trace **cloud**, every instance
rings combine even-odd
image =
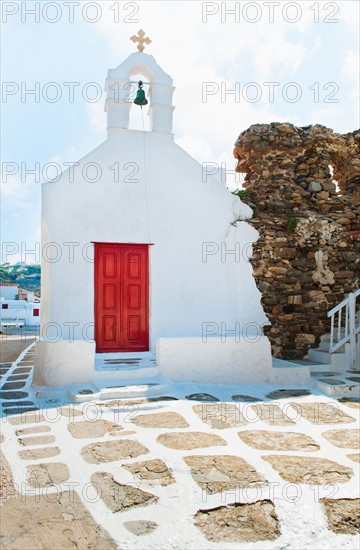
[[[106,127],[106,113],[104,112],[104,108],[105,98],[104,101],[94,102],[95,103],[89,102],[86,105],[86,111],[91,131],[92,130],[99,134],[104,132],[104,128]]]
[[[346,54],[342,72],[345,76],[358,82],[359,80],[360,55],[358,50],[351,50]]]
[[[78,17],[72,25],[63,20],[58,24],[22,24],[16,16],[4,27],[7,50],[4,67],[7,81],[24,81],[30,86],[36,79],[44,83],[54,80],[88,82],[96,79],[102,86],[108,68],[115,67],[136,49],[130,38],[142,27],[153,42],[145,51],[153,55],[163,69],[173,77],[176,88],[174,96],[174,130],[176,142],[200,162],[224,162],[228,171],[234,168],[233,145],[239,133],[252,124],[285,121],[300,125],[320,123],[345,132],[352,129],[359,116],[358,68],[359,6],[358,1],[328,2],[282,2],[275,10],[275,21],[270,24],[264,2],[258,2],[262,9],[261,18],[256,24],[245,22],[243,15],[239,23],[231,14],[222,22],[221,9],[231,9],[238,3],[242,13],[247,2],[214,2],[219,10],[204,23],[202,16],[204,2],[174,1],[146,1],[131,2],[101,2],[103,15],[97,24],[88,24]],[[31,162],[36,158],[62,165],[81,158],[106,136],[106,116],[103,99],[95,103],[70,105],[62,101],[51,106],[57,111],[53,121],[49,119],[49,105],[22,104],[8,103],[9,139],[6,143],[7,158]],[[40,184],[28,177],[24,184],[19,171],[2,184],[3,206],[8,212],[3,226],[11,238],[27,239],[36,238],[39,224]],[[253,80],[262,85],[266,81],[281,82],[275,103],[269,102],[266,89],[258,102],[252,103],[241,97],[238,103],[231,94],[222,99],[219,92],[204,102],[202,96],[202,82],[212,82],[231,90],[238,81],[242,87]],[[313,102],[313,92],[306,88],[319,81],[322,101],[331,90],[324,90],[323,85],[330,80],[339,83],[341,103],[328,105]],[[303,87],[303,97],[297,104],[290,104],[282,99],[281,86],[290,81],[296,81]],[[295,23],[289,23],[283,15],[283,6],[287,4],[296,4],[301,7],[301,19]],[[141,128],[140,110],[132,109],[131,123]],[[323,18],[331,16],[334,5],[340,9],[331,17],[339,23],[326,23]],[[313,22],[318,8],[319,23]],[[117,23],[114,18],[117,9],[120,19]],[[134,13],[134,5],[138,5],[139,11]],[[288,16],[294,15],[290,6]],[[142,113],[147,123],[145,108]],[[82,14],[79,6],[75,11]]]
[[[34,177],[30,178],[26,178],[25,181],[21,181],[21,177],[16,175],[11,175],[7,176],[3,176],[1,183],[1,193],[4,199],[16,200],[20,203],[24,204],[27,202],[23,199],[29,198],[30,191],[35,181]]]
[[[310,123],[315,125],[322,121],[322,124],[331,128],[335,126],[340,113],[340,110],[334,106],[330,105],[329,106],[317,109],[312,112],[310,120]]]
[[[352,109],[355,125],[359,122],[360,110],[359,103],[360,105],[359,74],[360,58],[359,51],[351,50],[346,54],[344,64],[342,70],[342,74],[351,81],[352,81],[351,100]]]
[[[41,191],[41,184],[45,181],[51,181],[52,178],[58,177],[65,166],[61,154],[55,154],[45,163],[31,164],[31,170],[35,167],[36,173],[30,172],[27,163],[3,163],[2,170],[1,189],[1,193],[3,201],[3,208],[16,206],[16,209],[27,209],[31,207],[35,197],[39,199]],[[10,171],[15,173],[10,174]]]
[[[327,2],[319,2],[320,23],[314,23],[315,12],[305,3],[298,3],[301,8],[301,19],[296,23],[289,23],[283,15],[283,7],[279,6],[273,23],[269,23],[267,13],[262,5],[262,19],[256,24],[246,23],[243,18],[238,24],[232,15],[227,16],[225,22],[221,22],[221,3],[216,3],[220,10],[205,23],[202,19],[202,2],[172,2],[170,7],[168,3],[138,2],[139,11],[136,15],[139,21],[122,26],[119,34],[119,25],[115,24],[111,12],[101,19],[96,29],[108,42],[110,50],[115,59],[114,66],[121,62],[135,49],[129,37],[142,27],[153,42],[145,51],[154,56],[165,71],[173,77],[176,88],[174,99],[176,109],[174,115],[174,126],[177,142],[200,161],[221,158],[231,152],[233,143],[240,132],[253,123],[289,120],[294,123],[305,124],[316,116],[325,117],[316,120],[319,124],[331,119],[335,126],[342,122],[340,113],[335,109],[312,110],[313,104],[305,106],[305,100],[296,105],[296,112],[280,97],[277,103],[270,103],[265,96],[269,92],[262,84],[267,81],[285,83],[295,80],[304,86],[313,68],[312,61],[316,55],[318,70],[317,76],[321,81],[321,72],[326,63],[326,51],[333,26],[323,22],[325,16],[330,15],[326,9]],[[243,85],[253,81],[262,86],[263,97],[258,103],[251,103],[243,99],[238,103],[229,95],[223,102],[219,93],[204,103],[201,94],[203,82],[223,83],[230,91],[238,81]],[[105,126],[105,118],[100,106],[89,106],[88,113],[91,126],[98,132]],[[354,14],[354,6],[345,10],[343,18],[347,25]],[[294,16],[290,9],[287,16]]]
[[[339,10],[335,17],[341,22],[348,26],[350,31],[354,33],[354,37],[359,36],[359,19],[360,5],[357,0],[352,0],[348,1],[342,1],[338,6]]]
[[[306,56],[308,48],[300,41],[289,41],[284,34],[274,32],[258,41],[256,40],[253,46],[255,67],[260,79],[274,78],[275,74],[279,78],[285,75],[288,77],[294,77],[297,73]]]

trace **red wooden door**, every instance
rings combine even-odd
[[[149,292],[148,245],[99,243],[95,243],[95,330],[96,352],[149,351],[149,311],[148,300]]]

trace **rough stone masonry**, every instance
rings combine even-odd
[[[274,355],[286,359],[305,357],[309,347],[317,346],[320,336],[330,330],[326,312],[343,300],[346,294],[358,287],[360,266],[360,130],[345,134],[338,134],[321,125],[296,127],[288,123],[255,124],[240,134],[235,144],[234,154],[238,161],[236,172],[246,173],[244,185],[245,192],[240,193],[241,198],[254,209],[254,217],[250,222],[261,234],[255,247],[252,261],[258,286],[263,295],[262,303],[272,325],[265,329],[271,341]]]

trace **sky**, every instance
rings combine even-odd
[[[1,223],[2,261],[30,263],[40,261],[41,183],[54,177],[70,163],[75,162],[106,139],[105,84],[107,70],[117,66],[137,48],[129,38],[143,28],[152,41],[145,49],[174,80],[174,127],[175,141],[201,163],[213,162],[229,171],[228,183],[231,188],[240,186],[231,173],[236,166],[232,153],[237,136],[252,124],[287,121],[296,125],[322,124],[342,133],[359,128],[359,2],[350,0],[328,1],[227,2],[177,1],[53,1],[1,1],[1,69],[2,83],[1,110]],[[140,110],[132,109],[131,128],[141,128]]]

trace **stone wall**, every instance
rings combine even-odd
[[[297,127],[287,123],[256,124],[240,134],[235,144],[234,156],[238,159],[237,172],[246,173],[241,199],[254,209],[254,216],[250,223],[260,232],[260,238],[255,247],[252,261],[258,286],[263,295],[263,306],[272,324],[266,331],[271,341],[274,355],[283,358],[301,358],[307,353],[309,346],[314,347],[319,341],[321,335],[329,330],[327,311],[341,301],[347,293],[359,285],[360,257],[360,131],[340,135],[321,125]],[[338,182],[338,188],[333,180]]]

